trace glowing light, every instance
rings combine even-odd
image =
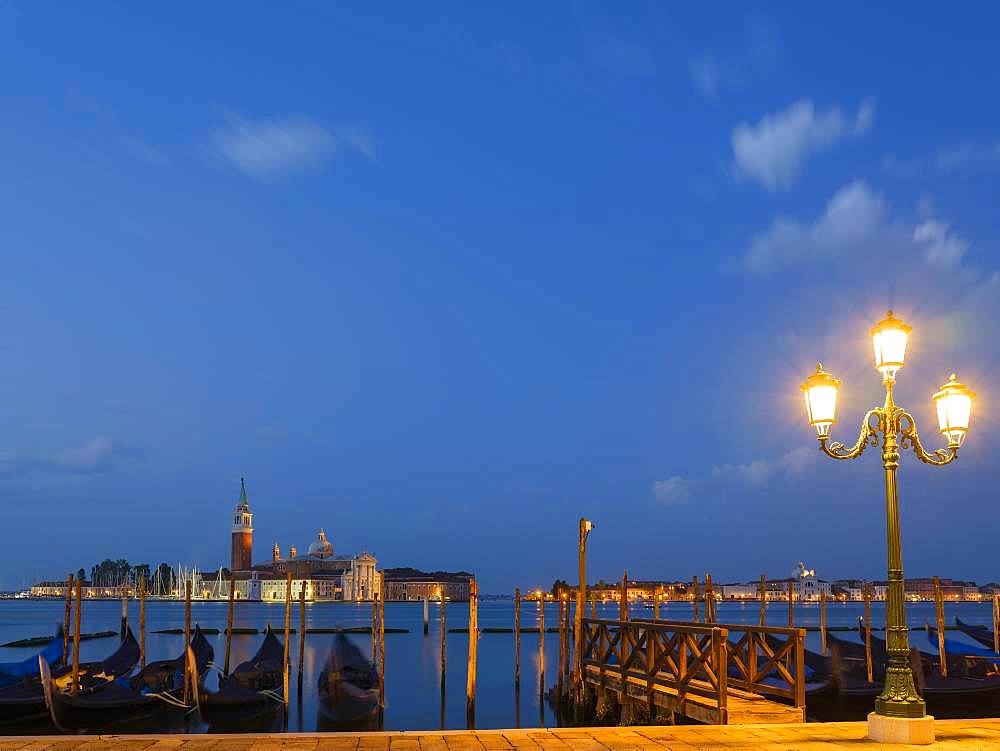
[[[913,329],[899,319],[895,318],[892,310],[888,310],[886,318],[871,329],[876,367],[883,375],[883,380],[887,382],[893,382],[898,371],[904,363],[908,335]]]
[[[971,416],[972,402],[975,394],[963,384],[959,383],[955,374],[952,374],[949,379],[933,397],[937,413],[940,431],[947,439],[949,448],[957,448],[961,446],[969,427]]]
[[[836,422],[836,412],[837,398],[840,381],[822,369],[822,364],[818,362],[816,371],[803,382],[801,389],[804,393],[808,420],[815,428],[819,437],[824,438],[829,435],[831,426]]]

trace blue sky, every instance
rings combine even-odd
[[[904,456],[901,485],[906,573],[996,579],[998,391],[1000,104],[993,34],[1000,12],[989,7],[843,4],[833,7],[566,3],[524,4],[218,3],[69,5],[1,0],[0,5],[0,489],[7,535],[0,551],[0,587],[10,588],[111,557],[213,566],[227,562],[230,513],[246,475],[261,560],[274,542],[304,548],[322,525],[340,553],[370,548],[384,565],[473,569],[487,592],[574,578],[576,518],[592,517],[591,576],[743,578],[786,575],[800,558],[827,577],[884,575],[884,511],[877,451],[853,463],[823,462],[804,416],[798,385],[819,359],[845,382],[838,436],[853,442],[861,414],[881,398],[866,332],[890,305],[916,328],[897,394],[936,444],[930,396],[953,370],[979,392],[972,431],[959,463],[937,470]]]

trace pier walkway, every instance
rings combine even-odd
[[[664,621],[583,619],[581,659],[584,682],[598,693],[598,703],[637,704],[648,717],[681,715],[707,724],[747,724],[804,722],[805,702],[804,629]]]
[[[869,751],[918,747],[888,746],[866,740],[866,722],[776,725],[608,727],[593,728],[460,731],[416,731],[351,734],[193,735],[0,737],[0,751],[664,751],[823,751],[837,749]],[[980,720],[948,720],[935,722],[937,743],[919,748],[940,751],[1000,751],[1000,719]]]

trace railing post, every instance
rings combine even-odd
[[[748,683],[752,686],[756,683],[757,679],[758,663],[758,643],[765,639],[764,633],[753,631],[748,625],[746,634],[748,652],[747,659]]]
[[[647,685],[647,698],[650,720],[655,719],[654,683],[656,672],[656,657],[658,637],[658,631],[655,627],[646,625],[646,663]]]
[[[805,629],[797,629],[795,649],[795,704],[796,708],[805,708],[804,651]]]
[[[713,658],[717,681],[718,699],[719,724],[728,724],[727,704],[728,694],[727,680],[728,670],[728,629],[713,628],[712,634],[713,646]]]

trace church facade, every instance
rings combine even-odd
[[[303,590],[307,601],[369,601],[382,596],[382,575],[377,569],[377,558],[367,551],[351,555],[337,555],[323,528],[302,556],[295,545],[289,547],[287,556],[282,556],[280,547],[276,541],[271,549],[271,560],[265,563],[253,564],[253,515],[250,508],[244,481],[241,479],[240,495],[234,510],[231,551],[231,574],[235,582],[234,599],[284,603],[287,593],[287,576],[292,574],[292,599],[298,600]],[[228,598],[229,583],[223,576],[222,586]],[[209,579],[214,574],[206,573],[202,578]]]

